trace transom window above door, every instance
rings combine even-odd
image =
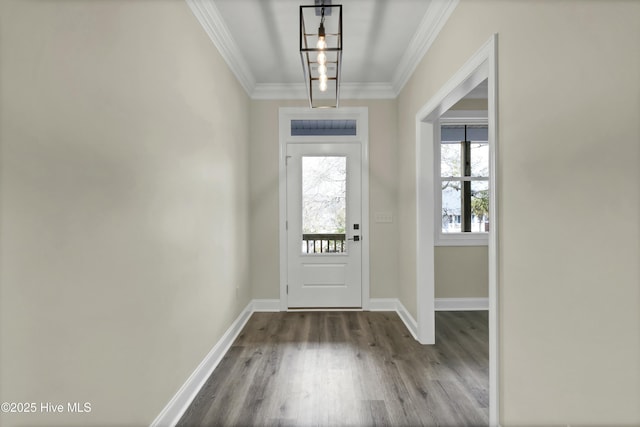
[[[291,136],[355,136],[357,132],[356,120],[344,119],[305,119],[303,120],[291,120]]]

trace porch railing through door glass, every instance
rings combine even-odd
[[[303,234],[302,241],[302,252],[310,254],[313,253],[342,253],[346,252],[346,243],[345,245],[346,234]]]

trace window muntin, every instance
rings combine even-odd
[[[487,124],[442,124],[440,130],[440,138],[441,142],[438,147],[440,171],[438,191],[440,200],[440,211],[441,224],[436,225],[440,239],[445,239],[449,237],[480,236],[486,236],[489,226],[489,161],[488,128]]]

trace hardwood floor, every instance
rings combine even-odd
[[[277,313],[255,313],[177,425],[182,426],[449,426],[488,425],[488,312],[436,312],[436,346],[422,346],[414,340],[396,313],[390,312],[281,312]]]

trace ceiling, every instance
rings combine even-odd
[[[430,0],[337,0],[343,7],[343,73],[342,78],[344,82],[390,82],[404,49],[409,43],[428,7]],[[311,5],[310,0],[215,0],[215,4],[244,56],[257,81],[261,83],[298,83],[301,78],[301,64],[299,52],[299,8],[301,4]],[[318,18],[315,27],[320,23]]]
[[[341,89],[342,98],[392,98],[396,97],[457,4],[458,0],[333,0],[334,4],[343,4],[343,43]],[[253,99],[290,98],[305,98],[303,74],[299,51],[299,5],[314,5],[314,0],[187,0],[188,4],[247,92]]]

